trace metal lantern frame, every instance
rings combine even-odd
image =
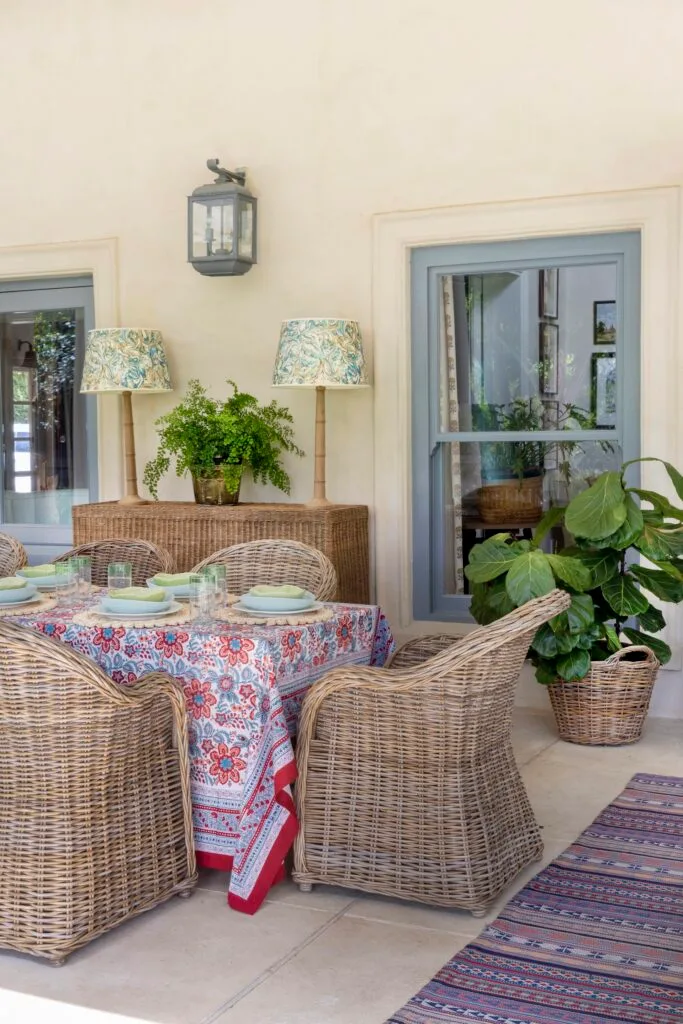
[[[257,261],[257,200],[246,186],[246,171],[242,167],[232,172],[220,167],[218,159],[209,159],[206,166],[217,175],[214,183],[197,187],[188,198],[188,262],[201,274],[211,276],[233,276],[246,274]],[[199,256],[194,255],[194,225],[195,209],[200,206],[209,208],[218,207],[229,208],[232,212],[233,233],[231,251]],[[247,206],[251,206],[251,251],[249,255],[239,254],[240,215]]]

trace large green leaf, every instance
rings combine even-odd
[[[481,625],[491,624],[514,610],[515,606],[508,596],[503,580],[497,580],[490,584],[474,584],[472,588],[472,598],[470,604],[470,611],[475,621]]]
[[[594,621],[594,601],[591,595],[585,594],[573,594],[569,608],[552,619],[549,624],[555,634],[568,633],[580,633],[591,627]]]
[[[639,488],[630,488],[630,492],[637,494],[642,500],[647,502],[652,505],[654,510],[661,516],[679,521],[683,521],[683,510],[676,507],[664,496],[656,492]]]
[[[633,545],[640,535],[644,525],[642,512],[629,493],[625,498],[626,512],[626,518],[619,528],[612,534],[602,539],[601,546],[607,546],[619,550],[624,550]]]
[[[618,573],[620,561],[618,554],[608,549],[597,551],[583,551],[577,549],[572,553],[572,557],[578,558],[591,574],[591,587],[598,587]]]
[[[487,557],[486,553],[489,549],[498,547],[501,545],[508,546],[510,550],[514,549],[512,544],[510,544],[511,538],[511,534],[507,533],[499,533],[473,546],[469,554],[469,563],[474,562]]]
[[[651,649],[661,664],[665,664],[670,660],[672,652],[668,644],[658,638],[653,637],[644,632],[626,627],[622,631],[634,644],[647,646]]]
[[[546,594],[556,588],[555,579],[546,555],[541,550],[532,550],[518,556],[513,563],[508,572],[506,579],[506,588],[509,596],[516,606],[520,606],[528,601]]]
[[[484,544],[480,546],[476,560],[472,561],[466,566],[464,571],[467,578],[474,583],[483,583],[494,579],[509,569],[518,556],[507,544],[501,542],[494,544]]]
[[[574,594],[571,599],[571,603],[566,613],[569,630],[571,632],[579,632],[589,627],[594,622],[594,602],[590,595],[582,594]]]
[[[630,465],[642,462],[658,462],[664,466],[670,478],[679,498],[683,501],[683,475],[671,464],[658,458],[652,457],[642,457],[637,459],[631,460],[623,464],[622,468],[622,472]]]
[[[539,659],[536,662],[535,675],[538,682],[547,685],[554,684],[557,680],[557,673],[554,661]]]
[[[662,600],[670,602],[677,603],[683,600],[683,582],[663,571],[650,569],[643,566],[633,565],[630,570],[644,588]]]
[[[546,622],[537,632],[532,643],[532,649],[544,658],[554,658],[558,653],[558,647],[555,635]]]
[[[621,476],[619,472],[605,472],[599,477],[593,485],[572,499],[565,512],[565,526],[576,537],[582,537],[590,540],[604,538],[614,533],[627,518],[626,495],[622,485]]]
[[[608,646],[612,652],[618,652],[621,648],[621,643],[618,635],[615,629],[609,624],[605,623],[602,627]]]
[[[666,624],[664,617],[660,609],[650,604],[648,608],[639,614],[639,625],[645,630],[653,632],[657,632],[664,628]]]
[[[589,652],[580,648],[576,648],[567,654],[557,659],[557,671],[559,676],[566,681],[570,681],[584,678],[590,670],[591,656]]]
[[[562,521],[565,513],[565,506],[552,506],[544,515],[534,531],[533,535],[535,543],[540,546],[543,540],[552,529],[555,526]]]
[[[580,560],[570,557],[548,554],[547,558],[556,577],[576,591],[585,591],[591,586],[591,573]]]
[[[632,577],[627,573],[613,578],[602,585],[601,590],[603,596],[615,614],[621,618],[639,614],[647,609],[649,602],[637,587]]]
[[[579,643],[579,634],[563,633],[555,634],[556,638],[558,655],[563,655],[568,653],[574,649]]]
[[[635,546],[647,557],[654,561],[664,560],[683,554],[683,527],[669,528],[646,521],[640,537],[635,541]]]

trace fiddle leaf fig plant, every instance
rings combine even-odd
[[[558,587],[571,593],[571,606],[537,631],[529,651],[539,683],[579,680],[589,673],[591,662],[603,660],[630,643],[649,647],[663,664],[672,656],[667,643],[654,635],[666,625],[663,613],[651,599],[672,603],[683,601],[683,511],[659,493],[627,485],[624,472],[633,462],[650,461],[663,463],[679,499],[683,502],[683,476],[670,463],[648,458],[625,463],[619,471],[606,472],[563,508],[551,508],[536,529],[532,540],[518,540],[502,532],[472,547],[465,573],[472,586],[471,613],[479,624],[491,623],[515,608]],[[548,554],[541,546],[550,529],[561,524],[572,536],[573,544],[557,554]],[[641,566],[635,559],[642,555],[650,564]]]

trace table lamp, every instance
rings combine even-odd
[[[133,391],[151,393],[170,391],[172,387],[161,332],[154,330],[135,328],[102,328],[89,331],[85,353],[81,389],[84,394],[112,392],[121,392],[123,405],[123,433],[125,476],[125,494],[118,502],[124,505],[136,505],[146,503],[138,494],[136,459],[131,395]]]
[[[335,318],[286,319],[282,324],[278,350],[273,377],[273,385],[280,387],[316,387],[316,411],[314,497],[306,504],[313,507],[331,504],[325,494],[325,388],[365,387],[367,383],[361,333],[357,321]]]

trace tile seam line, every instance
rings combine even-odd
[[[261,972],[253,981],[244,986],[201,1020],[198,1024],[215,1024],[224,1013],[231,1009],[269,978],[274,976],[284,966],[324,933],[343,916],[351,905],[357,901],[353,900],[348,905],[338,911],[328,920],[314,931],[295,947]]]

